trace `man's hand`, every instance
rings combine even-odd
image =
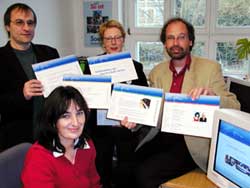
[[[201,96],[199,95],[217,95],[211,90],[213,89],[205,88],[200,87],[202,88],[195,88],[191,90],[188,94],[193,100],[197,99]]]
[[[35,79],[31,79],[33,80],[30,80],[26,82],[25,82],[23,90],[23,94],[26,100],[30,100],[33,96],[42,96],[43,94],[43,87],[40,81]]]

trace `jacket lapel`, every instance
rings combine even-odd
[[[166,63],[166,67],[167,65],[164,77],[162,80],[162,84],[161,82],[162,85],[158,88],[163,88],[164,90],[164,92],[169,92],[170,87],[171,89],[172,79],[172,73],[169,68],[169,63]]]

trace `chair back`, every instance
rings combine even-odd
[[[23,166],[25,157],[28,150],[32,144],[28,143],[23,143],[12,147],[0,153],[0,187],[3,188],[18,188],[22,187],[21,180],[20,175],[21,177],[21,173]]]

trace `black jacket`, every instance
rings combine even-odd
[[[32,129],[33,107],[33,100],[26,101],[23,95],[23,91],[24,83],[29,80],[24,71],[9,42],[6,45],[0,48],[0,112],[1,116],[0,129],[0,147],[7,144],[6,148],[7,147],[22,142],[27,141],[31,141],[32,137]],[[32,44],[32,47],[36,56],[37,62],[41,62],[60,57],[57,50],[48,46],[42,45]]]

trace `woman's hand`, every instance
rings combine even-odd
[[[129,129],[132,129],[136,127],[138,125],[136,123],[130,122],[129,123],[128,118],[126,115],[125,118],[121,121],[121,125]]]

